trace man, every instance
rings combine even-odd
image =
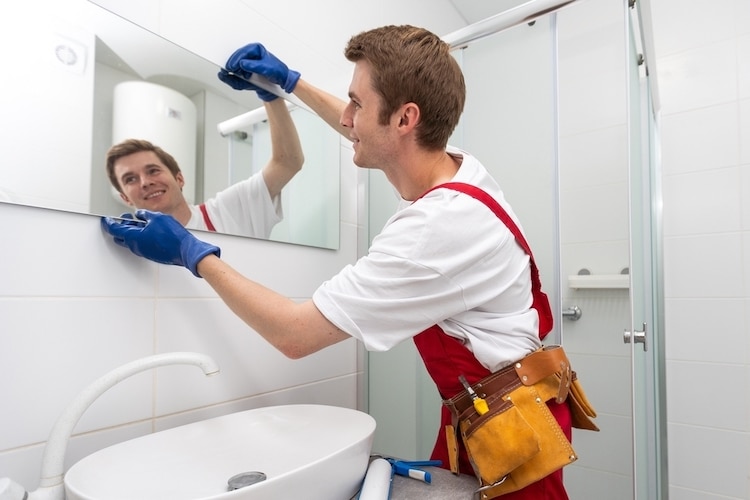
[[[429,31],[411,26],[387,26],[353,36],[344,53],[355,65],[347,103],[310,85],[258,43],[238,49],[229,60],[223,81],[238,87],[252,73],[258,73],[296,95],[333,126],[353,141],[354,161],[360,167],[381,169],[404,200],[372,244],[367,255],[320,286],[310,300],[299,304],[244,277],[218,258],[219,249],[198,240],[168,218],[147,212],[139,213],[146,227],[132,227],[106,219],[102,222],[118,243],[153,261],[187,266],[197,276],[203,277],[238,316],[289,358],[299,358],[354,336],[370,350],[381,351],[413,338],[443,399],[463,391],[459,379],[445,374],[455,369],[472,383],[520,360],[541,347],[541,336],[551,329],[550,305],[538,286],[538,275],[529,252],[519,242],[524,236],[510,228],[518,223],[496,182],[478,160],[465,152],[446,146],[463,110],[465,91],[464,78],[446,43]],[[502,498],[525,499],[567,499],[560,470]],[[480,199],[441,185],[448,182],[480,188],[509,215],[504,224]],[[570,441],[571,419],[568,403],[547,402],[550,410]],[[448,453],[445,435],[441,432],[432,455],[447,464]],[[463,449],[460,461],[460,472],[473,473]],[[443,422],[450,423],[450,415],[444,411]]]
[[[263,101],[268,115],[272,145],[272,154],[269,161],[260,172],[219,192],[216,196],[199,205],[190,205],[181,192],[185,182],[178,164],[171,155],[159,147],[145,140],[129,139],[115,145],[107,152],[106,167],[110,182],[118,191],[123,201],[134,208],[169,214],[189,229],[200,229],[247,236],[268,238],[274,226],[282,220],[283,212],[280,197],[282,189],[302,167],[304,157],[296,128],[283,99],[247,83],[244,88],[256,91]]]

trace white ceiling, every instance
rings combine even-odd
[[[496,14],[530,1],[531,0],[449,0],[463,17],[468,24],[472,24]]]

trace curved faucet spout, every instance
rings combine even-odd
[[[106,391],[124,379],[143,371],[167,365],[187,364],[199,366],[207,376],[219,373],[219,368],[213,359],[203,354],[188,352],[172,352],[141,358],[116,368],[98,379],[78,394],[62,413],[51,430],[43,455],[40,486],[38,490],[30,493],[29,499],[64,500],[64,488],[63,481],[65,453],[68,441],[76,424],[89,406]]]

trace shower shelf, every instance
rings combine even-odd
[[[625,289],[629,288],[629,274],[597,275],[590,275],[568,275],[568,286],[573,289]]]

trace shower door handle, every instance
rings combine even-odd
[[[643,350],[647,351],[647,324],[643,322],[642,331],[638,331],[632,332],[625,330],[623,336],[625,344],[634,343],[639,343],[643,344]]]

